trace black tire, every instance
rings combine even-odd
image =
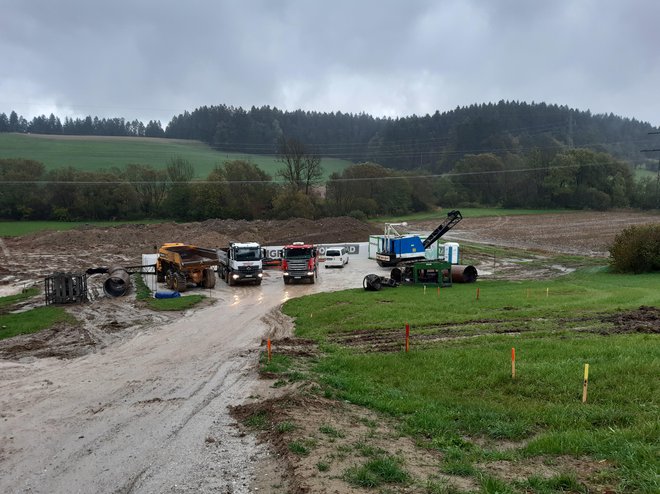
[[[165,275],[165,283],[167,288],[169,289],[173,289],[174,284],[173,277],[173,273],[171,272],[167,272]]]
[[[215,287],[216,282],[216,278],[214,270],[210,268],[208,268],[204,270],[203,279],[203,287],[207,289],[211,289]]]
[[[289,278],[285,277],[283,279],[285,285],[291,284],[290,283],[290,282]]]
[[[185,276],[179,273],[176,273],[173,278],[174,289],[179,292],[185,292],[187,288],[187,284],[186,281]]]

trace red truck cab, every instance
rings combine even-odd
[[[306,244],[302,242],[294,242],[294,243],[283,247],[282,254],[282,270],[284,283],[288,284],[295,281],[308,280],[312,283],[315,283],[318,273],[318,250],[316,246],[312,244]]]

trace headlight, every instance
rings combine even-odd
[[[308,271],[307,274],[309,276],[311,276],[315,273],[312,271]]]
[[[283,271],[283,276],[289,276],[289,273],[285,271],[284,273]]]
[[[260,272],[258,275],[259,278],[262,278],[263,276],[262,272],[261,274]]]
[[[232,277],[234,280],[238,279],[240,276],[237,274],[233,274]]]

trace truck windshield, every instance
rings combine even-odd
[[[253,247],[236,247],[235,250],[235,260],[240,261],[249,261],[258,260],[261,258],[260,249]]]
[[[288,248],[283,251],[284,259],[305,259],[313,257],[311,248]]]

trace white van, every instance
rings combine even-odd
[[[325,268],[332,267],[339,267],[343,268],[344,265],[348,263],[349,257],[345,247],[330,247],[326,249],[325,258]]]

